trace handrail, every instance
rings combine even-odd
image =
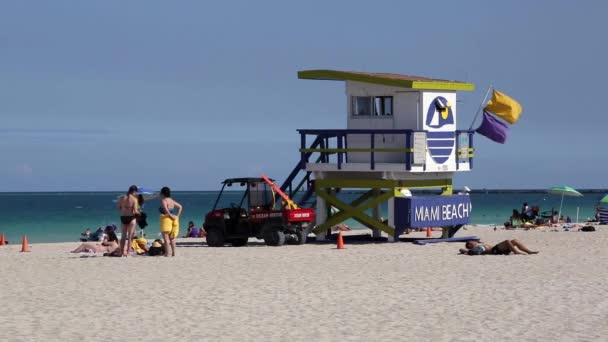
[[[306,163],[312,154],[314,152],[301,152],[301,158],[296,166],[288,176],[283,183],[280,188],[281,191],[286,191],[300,171],[305,168]],[[319,145],[321,141],[321,137],[317,137],[313,142],[310,147],[313,148]],[[302,141],[305,143],[305,136]]]
[[[416,132],[428,132],[424,130],[400,129],[299,129],[297,130],[300,134],[315,135],[322,135],[327,136],[349,134],[373,134],[371,133],[380,134],[402,134]]]
[[[376,153],[405,153],[405,166],[407,171],[412,170],[414,149],[413,142],[414,132],[429,133],[425,130],[399,129],[298,129],[300,136],[300,159],[294,168],[282,184],[280,190],[289,194],[292,198],[303,189],[304,184],[310,185],[310,179],[311,171],[307,171],[294,188],[294,182],[300,171],[305,170],[313,153],[319,153],[315,163],[329,163],[330,155],[337,154],[337,166],[338,170],[342,169],[342,164],[350,162],[348,153],[370,153],[370,168],[374,171],[376,162]],[[454,146],[458,157],[463,158],[458,153],[466,151],[460,148],[458,138],[461,133],[469,133],[469,144],[464,157],[469,159],[469,169],[472,169],[474,152],[473,143],[473,136],[475,132],[470,130],[454,130],[456,140]],[[403,147],[376,147],[375,137],[379,135],[398,135],[405,136],[405,142]],[[369,148],[354,147],[349,149],[347,139],[348,135],[370,135]],[[311,144],[307,147],[307,138],[310,134],[316,136]],[[330,139],[334,139],[335,147],[330,147]]]
[[[304,164],[308,162],[311,153],[321,153],[321,163],[329,163],[329,154],[337,154],[337,166],[339,171],[342,167],[342,165],[348,157],[348,153],[370,153],[370,169],[374,171],[376,162],[376,153],[389,152],[405,154],[405,162],[406,170],[411,170],[413,162],[413,154],[414,150],[412,137],[414,133],[429,133],[429,130],[395,129],[297,129],[301,136],[301,144],[300,151],[301,155],[306,157],[306,160],[302,159]],[[377,135],[401,135],[405,136],[405,147],[375,147]],[[467,133],[469,137],[468,156],[469,168],[472,168],[473,158],[473,135],[475,132],[471,130],[456,130],[454,133],[456,140],[454,145],[456,153],[460,153],[458,137],[463,133]],[[369,148],[347,148],[347,138],[350,135],[370,135]],[[307,135],[315,135],[317,140],[321,138],[321,148],[312,147],[307,147],[305,143]],[[330,148],[328,143],[330,138],[336,138],[336,142],[337,148]]]

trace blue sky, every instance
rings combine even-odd
[[[378,72],[390,72],[474,82],[477,90],[459,94],[459,128],[467,128],[486,88],[490,83],[520,101],[525,111],[504,146],[477,136],[475,171],[456,176],[456,184],[479,188],[542,188],[564,184],[580,188],[608,188],[605,175],[608,164],[603,142],[608,122],[601,104],[606,97],[604,84],[608,78],[605,15],[608,5],[599,1],[409,1],[123,1],[7,1],[0,3],[0,155],[0,191],[71,191],[122,190],[132,183],[153,187],[168,185],[181,190],[212,190],[227,176],[255,175],[262,171],[281,181],[297,162],[299,142],[297,128],[345,128],[343,82],[297,80],[297,70],[322,68]]]

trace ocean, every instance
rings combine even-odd
[[[56,193],[0,193],[0,233],[4,232],[8,241],[13,244],[20,243],[24,233],[28,236],[29,243],[40,243],[78,241],[81,233],[87,228],[95,231],[96,227],[119,222],[114,200],[123,193],[115,192],[60,192]],[[539,206],[542,211],[559,208],[561,197],[539,191],[519,191],[491,191],[470,193],[473,207],[471,224],[481,224],[500,225],[507,220],[513,209],[521,210],[523,202]],[[183,234],[190,219],[198,226],[202,224],[205,215],[214,205],[218,192],[214,191],[199,191],[195,192],[174,192],[173,197],[185,207],[181,219],[180,235]],[[583,197],[564,197],[563,217],[571,215],[573,222],[576,218],[576,212],[578,207],[580,220],[593,217],[595,213],[595,205],[605,192],[586,191]],[[152,199],[145,204],[144,211],[149,215],[148,219],[149,225],[145,230],[147,237],[152,238],[158,236],[158,213],[159,199]],[[223,200],[224,204],[240,202],[241,192],[227,192]],[[349,192],[340,195],[347,199],[357,195]],[[353,228],[361,225],[355,222],[345,222]],[[381,209],[383,217],[386,217],[387,207]]]

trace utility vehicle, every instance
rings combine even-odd
[[[292,244],[304,244],[314,219],[314,210],[310,208],[299,208],[274,184],[272,180],[263,175],[261,178],[231,178],[223,181],[221,190],[212,209],[205,217],[204,228],[207,233],[206,241],[210,247],[219,247],[228,244],[235,246],[245,246],[251,236],[263,240],[268,246],[280,246],[285,243]],[[238,195],[226,189],[238,186],[243,195]],[[283,198],[282,205],[277,209],[276,197],[277,193]],[[224,206],[229,202],[229,206]]]

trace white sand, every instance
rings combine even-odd
[[[608,334],[608,226],[595,233],[514,231],[477,227],[462,231],[459,235],[477,235],[489,242],[498,242],[508,238],[518,238],[541,254],[533,256],[457,256],[461,243],[418,246],[410,243],[348,244],[346,250],[336,250],[333,245],[314,244],[273,248],[260,245],[244,248],[181,247],[176,258],[150,257],[117,258],[83,257],[67,254],[77,243],[31,245],[32,253],[19,253],[20,245],[0,247],[0,336],[7,341],[75,340],[106,341],[220,340],[225,341],[480,341],[503,340],[528,341],[607,341]]]

